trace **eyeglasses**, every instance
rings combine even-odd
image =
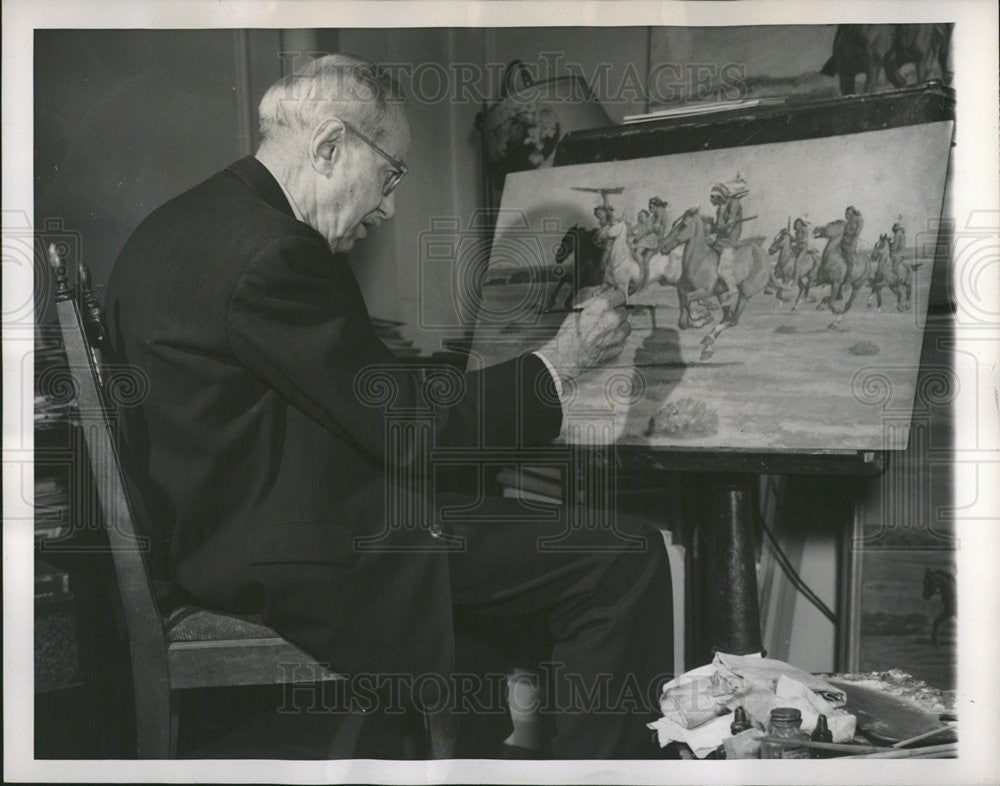
[[[382,190],[383,196],[388,196],[398,185],[408,171],[407,166],[401,161],[390,155],[364,134],[353,125],[346,121],[341,121],[343,125],[359,137],[377,153],[392,165],[393,169],[388,175],[383,185]]]

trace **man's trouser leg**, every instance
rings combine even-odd
[[[453,526],[454,533],[465,538],[465,549],[450,556],[453,598],[459,620],[471,614],[514,621],[528,615],[540,615],[552,654],[542,673],[551,681],[552,702],[544,702],[541,711],[554,719],[553,755],[559,759],[641,757],[656,753],[644,724],[656,718],[658,689],[672,669],[672,610],[669,567],[661,535],[648,527],[617,517],[618,532],[606,529],[567,528],[567,523],[509,520]],[[569,537],[545,546],[539,539],[569,531]],[[626,540],[627,535],[640,538],[638,543]]]

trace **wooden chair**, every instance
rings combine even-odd
[[[190,606],[182,607],[166,617],[162,614],[143,552],[145,544],[136,527],[113,435],[114,410],[107,399],[101,354],[104,338],[100,309],[90,290],[87,269],[78,263],[76,291],[69,283],[65,267],[54,244],[48,247],[48,257],[54,273],[56,309],[75,393],[78,413],[99,497],[121,599],[131,659],[139,759],[176,757],[179,719],[177,691],[202,688],[307,683],[343,679],[259,621]],[[404,738],[404,756],[413,757],[419,753],[434,758],[450,758],[455,747],[451,719],[446,713],[424,713],[422,734],[417,724]],[[358,731],[362,715],[350,719]]]

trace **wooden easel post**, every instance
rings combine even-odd
[[[710,550],[707,566],[711,596],[710,615],[711,646],[713,652],[723,652],[741,655],[760,652],[762,648],[753,534],[754,514],[754,491],[758,477],[748,474],[723,474],[706,481],[706,505],[709,521],[708,541]]]

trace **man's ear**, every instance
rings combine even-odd
[[[310,139],[309,155],[314,170],[326,177],[330,177],[335,164],[340,156],[342,144],[346,133],[346,129],[343,122],[338,118],[334,117],[325,120],[317,126]]]

